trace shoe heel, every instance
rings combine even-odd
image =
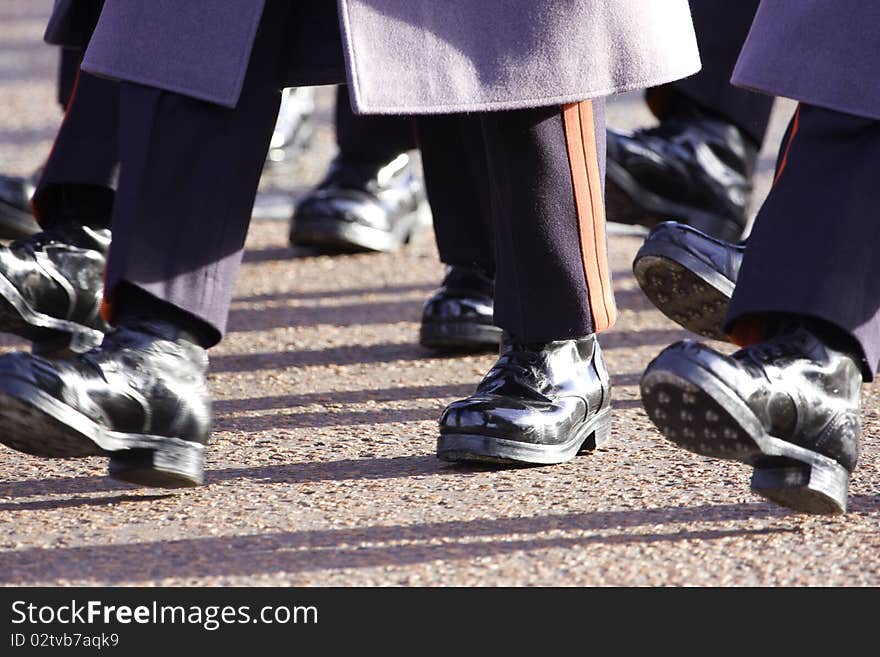
[[[602,417],[597,419],[593,432],[587,439],[580,450],[581,452],[593,450],[601,446],[610,439],[611,431],[611,415],[610,408]]]
[[[808,463],[788,461],[784,463],[755,466],[751,481],[751,489],[758,494],[785,507],[801,512],[816,514],[841,514],[846,512],[847,498],[850,479],[850,473],[841,465],[829,459],[820,462]]]
[[[205,450],[204,445],[175,439],[174,443],[164,444],[154,449],[132,449],[113,453],[110,458],[109,475],[115,479],[142,486],[166,488],[182,488],[202,485],[204,481],[204,470]]]

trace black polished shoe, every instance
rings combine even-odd
[[[271,163],[292,160],[308,146],[314,132],[315,92],[313,87],[299,87],[283,89],[279,112],[270,142],[270,146],[267,155],[267,162]]]
[[[636,255],[633,264],[633,272],[641,288],[652,303],[668,317],[686,329],[709,338],[724,341],[729,340],[722,327],[735,286],[745,249],[744,244],[733,244],[715,239],[689,226],[675,222],[665,222],[653,228]]]
[[[757,154],[757,147],[733,125],[705,115],[694,107],[661,122],[658,126],[629,133],[607,130],[607,179],[606,200],[608,221],[651,227],[667,219],[676,219],[722,240],[736,242],[743,238],[747,225],[747,216],[752,189],[751,179]]]
[[[651,419],[669,441],[700,455],[742,462],[753,466],[752,491],[793,510],[811,513],[844,513],[850,476],[856,464],[859,448],[861,371],[854,356],[830,346],[805,325],[791,325],[770,339],[726,357],[701,344],[685,341],[669,346],[648,367],[641,380],[642,401]]]
[[[348,162],[338,157],[332,164],[324,181],[297,203],[291,221],[289,237],[292,246],[316,246],[335,251],[351,252],[366,251],[389,252],[397,250],[410,240],[420,224],[426,201],[423,183],[412,156],[404,153],[387,163],[376,165],[365,165]]]
[[[529,345],[516,343],[506,335],[502,340],[499,358],[470,397],[449,404],[440,418],[440,434],[437,445],[437,457],[449,461],[467,461],[509,464],[553,464],[571,460],[578,452],[597,447],[609,438],[611,425],[610,380],[598,342],[594,336]]]
[[[502,329],[494,325],[494,280],[474,267],[449,266],[441,286],[424,304],[421,322],[419,343],[434,350],[456,352],[465,351],[497,350],[501,340]]]
[[[184,339],[169,324],[145,321],[128,323],[107,334],[100,347],[70,360],[50,360],[24,353],[14,353],[0,357],[0,442],[16,450],[41,457],[77,457],[102,454],[110,457],[110,476],[139,485],[175,488],[199,485],[203,480],[204,453],[210,426],[210,406],[205,377],[208,361],[205,350]]]
[[[105,261],[111,238],[109,230],[66,226],[45,231],[0,248],[0,331],[16,334],[34,342],[34,351],[45,356],[84,352],[101,343],[107,326],[100,314]]]
[[[0,239],[16,239],[36,234],[40,229],[33,216],[30,203],[36,187],[29,179],[0,175]]]

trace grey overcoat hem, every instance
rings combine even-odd
[[[547,107],[580,102],[585,100],[602,98],[670,83],[692,75],[700,71],[698,67],[681,73],[630,81],[627,85],[618,85],[604,89],[591,89],[564,95],[542,96],[518,99],[514,101],[504,101],[439,105],[427,107],[423,106],[412,107],[386,106],[359,103],[356,92],[350,94],[353,111],[360,114],[402,114],[406,115],[427,114],[451,114],[488,111],[498,111],[540,107]]]

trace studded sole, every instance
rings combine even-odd
[[[641,288],[654,305],[670,319],[691,332],[720,341],[729,341],[722,327],[734,289],[735,283],[683,249],[668,243],[652,244],[647,241],[634,260],[633,272]]]
[[[593,450],[602,445],[610,438],[611,420],[611,408],[605,408],[581,426],[571,437],[560,443],[551,445],[527,443],[493,436],[470,434],[441,432],[437,442],[437,456],[443,460],[453,462],[469,462],[508,465],[549,465],[569,461],[579,453]]]
[[[677,361],[664,363],[662,353],[644,375],[640,385],[643,403],[651,420],[668,440],[689,451],[700,455],[745,463],[754,467],[751,487],[754,492],[783,506],[800,512],[825,514],[845,512],[850,474],[844,467],[830,458],[767,434],[746,404],[720,380],[698,365],[683,365]]]

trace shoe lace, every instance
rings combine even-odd
[[[512,375],[518,378],[530,378],[533,374],[535,367],[540,361],[540,356],[534,351],[515,348],[501,355],[484,379],[483,383],[489,384],[501,378],[508,378]]]
[[[737,355],[742,359],[762,369],[768,364],[787,357],[800,354],[801,350],[798,344],[794,343],[790,340],[784,340],[770,339],[770,340],[749,346],[739,351]]]

